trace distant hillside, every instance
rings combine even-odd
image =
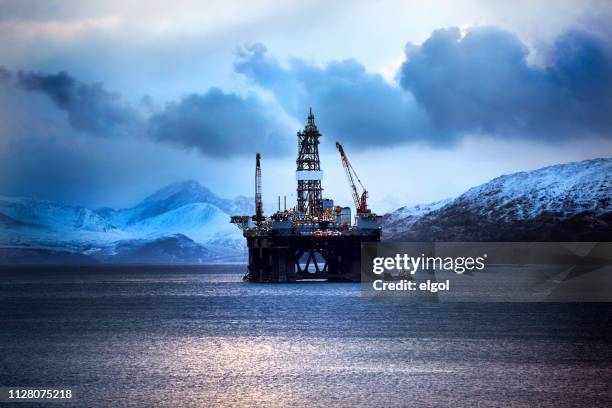
[[[496,178],[489,182],[471,189],[457,198],[424,206],[399,209],[385,216],[383,224],[384,238],[388,240],[405,241],[612,241],[612,159],[597,159],[552,166],[529,172],[521,172]]]
[[[238,197],[232,200],[220,198],[194,180],[173,184],[158,191],[131,208],[117,210],[108,208],[99,210],[42,200],[27,198],[0,197],[0,255],[0,263],[71,263],[112,262],[190,263],[243,260],[245,256],[245,245],[240,230],[229,222],[229,216],[235,214],[248,214],[253,212],[253,200],[245,197]]]

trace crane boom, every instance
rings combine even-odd
[[[367,197],[368,193],[351,164],[347,157],[341,144],[336,141],[336,146],[340,154],[343,166],[344,167],[352,194],[357,213],[366,213],[370,212],[367,206]],[[360,195],[355,180],[356,179],[358,183],[362,190]]]

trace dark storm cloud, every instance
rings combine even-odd
[[[35,194],[54,199],[67,200],[83,199],[87,194],[96,194],[96,188],[89,189],[91,185],[101,186],[98,182],[104,178],[118,180],[125,175],[117,175],[118,161],[130,162],[124,155],[125,149],[117,149],[111,154],[103,148],[108,142],[121,140],[116,138],[85,137],[71,128],[66,119],[66,115],[45,98],[38,97],[30,92],[25,92],[11,83],[4,82],[4,86],[0,86],[0,171],[0,194],[29,196]]]
[[[230,179],[235,176],[230,172],[220,175],[212,171],[207,172],[213,165],[179,149],[169,148],[170,143],[156,143],[145,137],[94,137],[72,128],[66,119],[66,114],[45,96],[38,93],[28,92],[15,85],[15,74],[8,74],[9,81],[0,80],[0,168],[0,194],[12,196],[32,196],[71,203],[81,203],[91,205],[125,205],[168,182],[194,177],[198,174],[209,174],[211,179]],[[248,145],[249,140],[241,141],[241,146]],[[0,73],[10,73],[1,68]],[[236,149],[244,153],[246,148]],[[248,155],[254,154],[255,148]]]
[[[358,147],[392,145],[421,139],[434,133],[427,125],[427,118],[415,105],[410,94],[386,82],[382,76],[366,72],[365,67],[354,60],[335,61],[321,67],[296,58],[291,59],[285,68],[277,60],[267,54],[266,47],[260,43],[239,51],[235,69],[258,85],[273,92],[283,107],[296,118],[303,121],[311,105],[318,118],[322,131],[327,135],[344,141]]]
[[[463,37],[458,28],[437,30],[420,46],[407,44],[406,59],[398,73],[401,89],[390,84],[379,75],[368,73],[362,65],[353,60],[331,62],[323,67],[292,57],[285,66],[268,54],[265,46],[258,44],[239,51],[235,69],[263,88],[272,91],[286,110],[297,118],[302,118],[310,105],[319,115],[323,130],[334,137],[349,141],[356,146],[386,146],[418,141],[434,145],[451,145],[469,134],[548,141],[589,136],[610,137],[612,123],[612,52],[609,39],[604,35],[576,30],[565,32],[547,49],[540,51],[545,61],[540,67],[528,62],[530,51],[514,34],[494,27],[471,28]]]
[[[569,31],[558,37],[552,45],[541,53],[543,64],[537,66],[528,62],[529,50],[514,34],[490,27],[468,30],[464,36],[455,28],[435,31],[421,46],[407,45],[406,60],[397,75],[401,86],[390,85],[381,75],[367,72],[364,66],[354,60],[334,61],[321,66],[293,57],[284,65],[268,54],[263,44],[248,47],[239,52],[235,70],[274,95],[284,111],[302,123],[311,105],[324,136],[361,148],[392,146],[413,142],[448,146],[461,140],[464,135],[476,133],[501,137],[520,137],[531,140],[555,141],[564,138],[590,136],[612,136],[612,54],[607,36],[583,31]],[[43,112],[53,110],[53,121],[64,116],[77,138],[86,133],[101,136],[126,135],[197,150],[204,155],[218,158],[250,155],[255,151],[278,156],[292,151],[296,129],[287,126],[278,107],[255,95],[242,96],[213,88],[204,93],[194,93],[167,105],[159,111],[149,99],[137,107],[127,103],[117,94],[107,90],[99,83],[85,83],[64,72],[53,74],[26,72],[14,73],[0,67],[0,83],[16,91],[4,94],[8,106],[17,93],[46,95],[60,111],[48,103],[22,109],[24,117],[40,117]],[[0,123],[0,130],[7,139],[18,124],[11,129]]]
[[[157,140],[173,143],[188,148],[195,148],[205,155],[216,157],[226,157],[252,154],[256,151],[273,155],[279,155],[287,152],[287,137],[293,133],[282,126],[273,111],[254,96],[243,97],[230,93],[225,93],[213,87],[206,94],[192,94],[174,103],[168,104],[165,109],[151,117],[149,134]]]
[[[97,135],[105,136],[119,132],[133,131],[140,121],[139,114],[122,100],[118,94],[109,92],[99,83],[87,84],[79,81],[65,72],[54,74],[46,74],[26,72],[19,72],[17,79],[17,85],[23,89],[36,92],[40,92],[46,95],[62,110],[66,112],[69,123],[75,130]]]
[[[138,110],[122,100],[119,94],[109,92],[100,83],[86,84],[66,73],[46,74],[19,71],[16,75],[0,66],[0,82],[21,90],[46,95],[62,111],[67,115],[67,122],[73,130],[98,136],[119,136],[149,138],[163,143],[176,145],[189,149],[196,149],[205,156],[216,157],[229,157],[253,154],[257,150],[265,154],[280,155],[287,152],[288,138],[295,132],[283,125],[277,112],[255,95],[244,97],[214,88],[203,94],[192,94],[169,104],[162,110],[156,112],[150,97],[144,97]]]
[[[529,50],[514,34],[495,28],[488,27],[469,30],[463,38],[458,28],[437,30],[420,47],[409,44],[406,48],[406,59],[398,74],[402,87],[411,92],[428,114],[436,128],[450,131],[458,135],[469,132],[483,133],[488,135],[557,141],[561,138],[589,136],[611,136],[612,114],[612,54],[609,41],[594,34],[578,31],[567,32],[559,37],[548,52],[548,58],[543,67],[528,64]]]

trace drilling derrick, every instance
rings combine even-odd
[[[297,183],[297,211],[312,217],[319,216],[322,212],[322,175],[318,150],[319,140],[320,134],[315,123],[315,118],[310,108],[307,124],[303,131],[297,132],[298,140],[298,157],[296,161],[297,167],[296,175]]]
[[[248,252],[248,271],[243,279],[253,282],[291,282],[310,279],[323,279],[329,281],[360,281],[361,244],[365,242],[379,242],[381,237],[380,218],[367,208],[367,192],[361,183],[339,143],[337,145],[351,187],[357,213],[353,224],[350,207],[335,206],[333,200],[322,196],[322,173],[318,149],[320,134],[315,123],[315,117],[310,109],[305,128],[298,133],[298,150],[296,178],[297,184],[297,204],[295,208],[281,210],[279,195],[277,212],[268,217],[264,216],[261,191],[261,156],[256,154],[255,183],[255,215],[232,216],[231,221],[242,229],[247,242]],[[355,179],[363,190],[359,195]]]
[[[258,152],[256,155],[255,186],[255,207],[256,213],[253,219],[257,223],[264,221],[261,188],[262,188],[261,183],[261,169],[260,162],[261,156]]]

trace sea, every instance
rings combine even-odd
[[[96,266],[1,267],[0,272],[0,387],[71,388],[74,392],[74,401],[37,403],[19,402],[12,406],[147,407],[536,407],[612,406],[612,303],[503,303],[414,301],[364,296],[358,283],[307,282],[288,284],[243,283],[244,265],[166,266]]]

